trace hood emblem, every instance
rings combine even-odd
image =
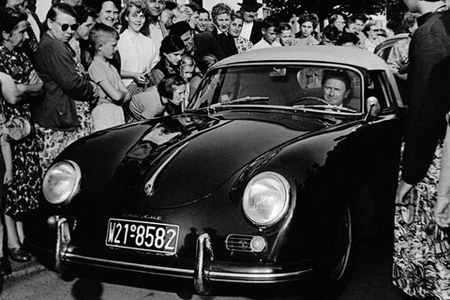
[[[159,175],[170,161],[174,159],[174,157],[180,153],[182,149],[183,149],[189,144],[187,141],[186,143],[182,145],[165,161],[160,166],[147,182],[144,187],[144,192],[145,192],[147,196],[152,196],[154,192],[154,185],[156,181],[156,180]]]

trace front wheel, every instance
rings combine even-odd
[[[319,227],[321,229],[316,232],[321,234],[313,240],[313,249],[314,287],[315,294],[321,296],[316,299],[336,299],[345,289],[349,280],[352,263],[353,237],[352,217],[351,210],[348,205],[337,208],[328,215],[331,221]]]
[[[350,209],[347,205],[342,211],[341,215],[339,216],[336,233],[336,242],[334,248],[334,253],[332,259],[333,262],[332,267],[332,272],[331,277],[335,284],[340,285],[340,281],[345,281],[350,268],[350,260],[352,251],[353,241],[353,233],[351,213]]]

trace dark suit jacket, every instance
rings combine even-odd
[[[210,32],[206,32],[204,33],[199,33],[194,35],[194,48],[195,46],[194,54],[194,58],[198,61],[202,57],[206,55],[211,54],[215,56],[219,60],[223,59],[225,56],[223,51],[217,40],[213,36]]]
[[[253,23],[252,31],[250,37],[250,41],[254,44],[255,44],[261,40],[263,35],[262,34],[262,21],[254,21]]]
[[[447,74],[442,70],[449,66],[445,59],[450,55],[450,11],[444,12],[436,12],[430,15],[421,17],[418,21],[419,25],[425,19],[427,20],[414,32],[409,51],[409,68],[407,84],[408,106],[408,116],[405,137],[405,145],[402,166],[402,179],[409,184],[416,184],[424,177],[432,161],[434,152],[439,140],[445,132],[446,125],[445,116],[449,109],[450,101],[447,94],[443,96],[446,87],[450,85],[450,80]]]
[[[225,57],[227,57],[238,53],[234,39],[230,34],[219,33],[217,29],[213,29],[215,30],[212,33],[213,37],[216,39],[220,46],[223,52]]]

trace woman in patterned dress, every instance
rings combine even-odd
[[[411,70],[408,75],[409,86],[417,85],[424,79],[418,75],[427,74],[425,83],[420,90],[414,90],[422,99],[413,94],[408,89],[410,105],[407,125],[405,131],[405,143],[402,161],[402,173],[397,191],[394,230],[393,274],[393,283],[406,294],[414,298],[441,299],[450,299],[450,248],[448,232],[439,227],[435,221],[433,211],[438,197],[437,186],[440,174],[440,165],[442,154],[442,139],[447,129],[445,115],[450,111],[450,103],[449,99],[450,89],[448,82],[450,75],[450,56],[444,54],[443,41],[448,41],[444,25],[439,22],[444,17],[449,20],[450,13],[440,13],[436,10],[430,14],[424,15],[425,24],[415,32],[410,50]],[[428,27],[433,24],[433,31],[441,26],[441,39],[437,39],[435,34],[430,40],[424,40],[430,36]],[[423,53],[426,44],[428,49],[434,46],[441,51],[438,60],[436,53]],[[432,3],[445,9],[444,2],[426,2]],[[416,36],[421,41],[422,45],[415,43]],[[438,19],[439,23],[432,23]]]
[[[242,53],[247,51],[253,47],[253,43],[249,40],[245,38],[240,35],[242,31],[244,20],[244,16],[242,12],[240,11],[234,12],[236,11],[232,11],[230,15],[230,19],[231,21],[229,27],[229,31],[230,35],[234,37],[234,39],[238,53]]]
[[[41,172],[38,155],[38,146],[34,128],[32,127],[29,135],[18,141],[10,141],[13,157],[13,179],[7,188],[5,208],[5,223],[7,231],[7,239],[10,258],[21,262],[30,260],[31,256],[20,247],[24,238],[21,219],[26,212],[38,208],[38,195],[40,188]],[[18,90],[21,91],[20,100],[16,105],[3,100],[0,105],[7,121],[22,116],[29,121],[31,117],[30,106],[33,97],[41,93],[43,84],[33,67],[29,58],[19,50],[24,41],[28,38],[27,32],[29,25],[26,14],[13,9],[7,9],[1,12],[1,21],[0,30],[3,34],[0,38],[0,71],[10,75],[14,80]]]

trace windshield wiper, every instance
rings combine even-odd
[[[240,98],[225,101],[211,105],[211,107],[226,105],[238,104],[245,103],[249,103],[261,101],[268,101],[269,99],[269,97],[265,96],[248,96]]]
[[[295,109],[300,109],[307,108],[305,109],[312,108],[322,108],[328,110],[336,111],[349,112],[356,113],[357,111],[353,109],[345,107],[333,105],[329,104],[331,105],[319,104],[321,105],[296,105],[292,107]]]

